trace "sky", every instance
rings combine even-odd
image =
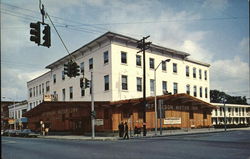
[[[140,39],[144,36],[150,35],[149,40],[155,44],[185,52],[191,54],[190,58],[211,64],[210,65],[210,89],[216,89],[227,93],[233,96],[245,96],[250,99],[249,68],[249,0],[143,0],[46,0],[42,0],[46,11],[50,16],[68,49],[71,52],[109,31]],[[42,17],[40,13],[38,0],[1,0],[1,98],[16,100],[23,100],[27,99],[27,81],[28,81],[48,71],[45,67],[57,60],[67,55],[67,53],[51,24],[47,17],[44,22],[51,26],[52,33],[51,38],[52,43],[50,48],[38,46],[34,43],[30,41],[30,22],[42,21]]]

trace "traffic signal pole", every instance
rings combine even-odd
[[[91,114],[95,111],[94,106],[94,88],[93,75],[93,71],[91,71],[91,82],[90,86],[91,92],[91,111],[92,113]],[[92,131],[92,139],[96,138],[95,137],[95,119],[94,115],[91,115],[91,119]]]

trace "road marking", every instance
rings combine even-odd
[[[1,141],[4,143],[9,143],[13,144],[14,143],[18,143],[16,141],[4,140]]]

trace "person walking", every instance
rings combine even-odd
[[[127,122],[125,122],[124,129],[124,138],[122,139],[129,139],[128,131],[128,127]]]
[[[119,133],[119,137],[123,137],[122,134],[122,124],[121,122],[118,126]]]

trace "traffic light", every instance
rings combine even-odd
[[[80,69],[79,64],[78,66],[76,62],[75,62],[73,63],[72,64],[72,76],[75,77],[80,75]]]
[[[90,80],[89,80],[85,78],[85,89],[88,88],[90,88]]]
[[[64,64],[64,74],[71,78],[72,76],[73,78],[72,71],[72,61],[67,62],[69,63]]]
[[[51,45],[51,37],[50,26],[47,24],[46,24],[42,33],[43,33],[43,39],[44,41],[42,45],[48,47],[48,49]]]
[[[83,88],[84,86],[83,78],[80,78],[80,88]]]
[[[30,41],[33,41],[38,44],[39,47],[40,43],[40,24],[42,23],[38,22],[36,23],[30,23],[30,28],[31,28],[30,32],[31,36],[30,37]]]
[[[96,118],[96,111],[91,111],[91,117]]]

